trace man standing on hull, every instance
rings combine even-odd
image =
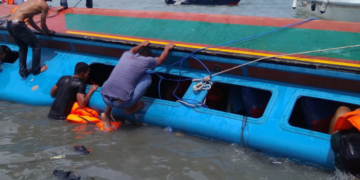
[[[35,75],[45,71],[48,67],[47,65],[42,67],[40,66],[41,52],[41,47],[40,42],[35,35],[27,26],[25,23],[25,19],[27,19],[27,22],[36,30],[46,35],[54,34],[56,31],[49,30],[46,24],[46,18],[49,8],[46,2],[52,0],[28,0],[20,5],[11,16],[8,20],[7,27],[8,31],[15,41],[15,42],[19,47],[19,55],[20,75],[24,80],[31,72]],[[33,53],[32,64],[32,69],[27,69],[26,61],[27,59],[28,45],[32,48]],[[33,19],[33,15],[41,14],[41,28],[39,28]]]

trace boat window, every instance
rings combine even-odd
[[[100,88],[101,87],[102,87],[105,81],[107,80],[111,73],[114,68],[114,66],[112,65],[108,65],[100,63],[94,63],[89,65],[91,70],[89,76],[89,77],[86,83],[89,84],[98,84]]]
[[[114,68],[114,66],[112,65],[108,65],[100,63],[94,63],[90,65],[91,70],[87,84],[98,84],[101,88],[106,80],[107,80],[111,73]],[[176,81],[164,80],[162,80],[160,88],[160,91],[161,99],[173,101],[174,101],[178,100],[173,96],[173,91],[175,90],[177,83]],[[160,79],[156,74],[152,74],[152,82],[150,86],[144,96],[154,98],[159,98],[158,88],[158,84],[160,80]],[[181,82],[180,83],[179,87],[175,94],[176,95],[181,98],[186,92],[189,87],[191,83],[191,80],[187,81]],[[179,76],[171,75],[167,74],[159,73],[163,78],[178,80]],[[185,78],[187,77],[182,77]]]
[[[271,92],[270,91],[254,88],[243,86],[233,85],[222,83],[215,83],[209,91],[204,101],[206,106],[207,106],[211,109],[227,112],[240,115],[256,118],[260,118],[263,114],[266,108],[271,96]]]
[[[331,120],[335,113],[337,109],[341,106],[346,106],[353,110],[359,107],[358,105],[351,104],[340,102],[335,101],[316,98],[308,97],[302,97],[297,100],[294,108],[289,120],[289,125],[293,126],[314,131],[325,133],[328,133]]]
[[[177,99],[173,95],[173,93],[176,87],[178,82],[176,81],[166,80],[162,80],[161,82],[160,89],[160,93],[161,99],[172,101],[176,101]],[[152,82],[150,86],[144,96],[154,98],[160,98],[159,95],[159,90],[158,86],[160,79],[156,74],[152,74]],[[175,95],[181,98],[182,98],[188,89],[192,82],[193,81],[190,80],[186,81],[181,81],[176,92],[175,91]],[[171,79],[178,80],[179,76],[160,73],[159,73],[161,76],[167,79]],[[186,79],[186,77],[182,77],[182,79]]]

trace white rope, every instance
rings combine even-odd
[[[203,104],[199,104],[197,105],[188,103],[182,100],[177,100],[177,102],[179,102],[185,105],[192,107],[196,107],[201,105]]]
[[[278,57],[295,55],[306,54],[318,52],[322,52],[326,51],[343,49],[356,47],[360,47],[360,45],[354,45],[350,46],[346,46],[342,47],[332,48],[317,50],[301,52],[293,53],[278,55],[271,56],[265,57],[260,58],[250,62],[243,64],[227,69],[226,70],[215,73],[210,76],[206,76],[205,78],[201,79],[193,79],[193,81],[198,82],[199,80],[199,83],[193,86],[193,90],[195,91],[204,90],[210,90],[213,84],[211,81],[211,77],[236,69],[253,63],[263,60],[271,58],[275,58]]]
[[[193,90],[195,91],[204,90],[210,90],[212,85],[214,84],[211,81],[211,77],[209,76],[204,77],[206,78],[200,79],[194,79],[191,81],[196,82],[200,82],[198,83],[197,84],[193,86]]]
[[[220,72],[214,73],[211,77],[227,72],[244,66],[260,61],[266,59],[279,57],[286,56],[294,55],[307,54],[311,53],[327,51],[334,50],[350,48],[356,47],[360,47],[360,45],[351,45],[353,46],[348,46],[333,48],[318,50],[309,51],[294,53],[279,55],[271,56],[260,58],[256,60],[240,65],[236,66]]]

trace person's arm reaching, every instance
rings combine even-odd
[[[91,85],[91,86],[88,93],[86,95],[81,93],[77,93],[77,101],[80,107],[86,107],[92,95],[96,90],[98,87],[98,85]]]
[[[41,33],[45,34],[45,32],[34,22],[33,17],[29,18],[28,18],[27,22],[36,30],[40,32]]]
[[[161,65],[166,59],[168,55],[169,50],[173,48],[175,45],[173,44],[166,44],[164,50],[160,56],[161,57],[156,57],[158,64],[157,62],[157,66]]]
[[[142,46],[143,47],[150,45],[148,44],[150,44],[149,41],[144,41],[142,42],[137,46],[134,47],[129,50],[131,53],[136,54]]]
[[[45,35],[54,34],[55,32],[56,31],[49,30],[46,24],[46,18],[49,8],[47,4],[45,2],[45,6],[44,4],[43,9],[41,15],[41,27],[42,31],[39,32],[43,32]]]

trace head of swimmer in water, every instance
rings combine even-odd
[[[87,64],[83,62],[80,62],[76,64],[75,69],[75,73],[74,71],[75,76],[79,78],[84,80],[85,81],[89,78],[90,70],[90,66]]]
[[[11,51],[9,47],[4,45],[1,45],[0,48],[0,61],[4,61],[7,56],[7,55],[11,53]]]

